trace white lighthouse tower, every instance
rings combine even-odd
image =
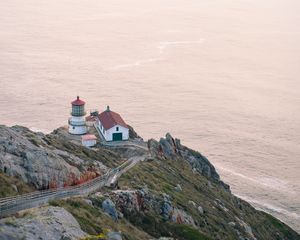
[[[72,108],[71,117],[70,117],[68,122],[69,124],[69,132],[70,134],[79,135],[86,134],[87,132],[87,128],[85,118],[86,113],[85,110],[85,102],[78,97],[80,96],[77,96],[77,99],[71,102],[72,106]]]

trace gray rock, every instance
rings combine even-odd
[[[168,132],[165,138],[161,138],[159,142],[158,142],[153,139],[148,140],[148,145],[151,155],[154,157],[177,158],[181,158],[185,160],[190,164],[195,174],[197,172],[219,183],[223,186],[225,190],[230,191],[229,186],[221,181],[219,176],[215,169],[215,167],[209,162],[207,158],[198,152],[188,148],[182,145],[179,139],[174,139]]]
[[[161,138],[159,142],[163,152],[165,156],[169,157],[174,156],[175,153],[174,150],[173,146],[165,139],[163,138]]]
[[[178,224],[186,224],[188,225],[195,226],[195,223],[191,215],[190,215],[186,212],[184,210],[173,207],[171,212],[170,213],[170,220]]]
[[[234,222],[229,222],[228,225],[232,227],[235,227],[236,225],[236,223]]]
[[[193,200],[192,202],[190,199],[188,203],[194,207],[196,208],[196,204]]]
[[[149,149],[152,156],[153,157],[157,157],[163,153],[161,152],[160,151],[160,146],[158,142],[154,139],[149,139],[147,143],[148,145],[148,149]]]
[[[198,208],[197,208],[200,214],[203,215],[204,211],[202,207],[202,206],[199,205]]]
[[[182,190],[182,188],[180,184],[177,184],[175,188],[176,191],[181,192]]]
[[[114,221],[117,221],[118,217],[118,214],[114,203],[108,198],[106,199],[102,202],[102,208],[106,213],[112,217]]]
[[[141,139],[142,141],[142,139],[136,132],[133,128],[132,126],[128,125],[127,125],[129,129],[129,138],[132,139]]]
[[[237,217],[235,217],[237,220],[240,226],[244,227],[244,229],[246,233],[248,238],[252,240],[257,240],[252,231],[252,229],[250,225],[239,218]]]
[[[164,199],[164,201],[170,201],[171,198],[170,195],[166,194],[167,193],[162,193],[162,195]]]
[[[218,209],[222,210],[226,212],[230,211],[226,208],[226,207],[224,203],[219,199],[216,199],[214,202]]]
[[[18,189],[16,185],[15,184],[11,184],[11,186],[17,193],[18,191]]]
[[[93,205],[92,201],[88,199],[84,199],[84,202],[91,206],[93,206]]]
[[[34,139],[40,137],[40,135],[38,135],[25,128],[16,126],[11,128],[0,126],[0,169],[8,175],[21,178],[24,182],[32,184],[39,189],[47,188],[52,181],[58,186],[63,186],[67,176],[71,173],[76,177],[80,177],[80,171],[75,167],[66,162],[64,158],[60,155],[53,152],[52,149],[37,146],[31,142],[27,136],[34,136]]]
[[[48,240],[67,239],[72,240],[79,239],[87,235],[87,234],[80,229],[80,226],[74,217],[68,212],[64,208],[56,207],[44,207],[42,208],[38,208],[30,211],[30,213],[22,218],[13,218],[15,217],[5,218],[0,220],[0,239],[20,239],[31,240],[44,239]]]
[[[170,202],[166,201],[165,201],[162,206],[161,211],[161,213],[163,217],[165,220],[169,220],[170,216],[171,216],[171,212],[173,208]]]
[[[108,240],[122,240],[122,236],[121,233],[117,232],[110,232],[107,234]]]

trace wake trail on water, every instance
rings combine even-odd
[[[158,47],[159,51],[159,54],[163,54],[167,48],[172,47],[176,47],[182,45],[200,44],[204,42],[206,40],[204,39],[199,39],[201,40],[183,41],[164,41],[160,42]],[[163,58],[159,57],[157,58],[153,58],[138,60],[134,62],[130,63],[123,64],[117,65],[107,69],[108,71],[112,71],[121,69],[128,68],[139,67],[145,65],[145,64],[159,61],[164,60]]]

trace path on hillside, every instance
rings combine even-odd
[[[41,205],[45,204],[52,200],[60,199],[68,197],[81,196],[85,196],[98,190],[105,186],[110,186],[116,183],[122,174],[126,172],[134,166],[140,161],[146,160],[147,154],[142,156],[134,156],[130,158],[125,162],[118,167],[111,170],[105,174],[94,179],[88,182],[75,186],[50,190],[38,191],[26,194],[14,196],[12,197],[0,198],[0,216],[2,217],[10,215],[22,210],[37,207]]]
[[[107,182],[107,186],[111,186],[115,185],[117,181],[121,176],[122,174],[126,172],[133,167],[139,162],[142,161],[148,157],[145,155],[141,156],[135,156],[130,158],[131,161],[130,162],[128,165],[124,166],[124,168],[120,169],[115,175],[110,178],[109,179]]]

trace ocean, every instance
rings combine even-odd
[[[49,1],[31,0],[1,0],[0,8],[0,123],[8,125],[24,125],[36,131],[50,132],[54,129],[66,124],[70,113],[70,102],[78,95],[87,102],[87,110],[104,110],[108,104],[112,110],[118,112],[145,139],[154,138],[158,139],[169,132],[175,137],[181,139],[183,144],[201,152],[215,165],[223,180],[230,185],[233,193],[249,202],[256,207],[272,214],[300,232],[300,26],[300,2],[296,0],[159,0],[53,0]]]

